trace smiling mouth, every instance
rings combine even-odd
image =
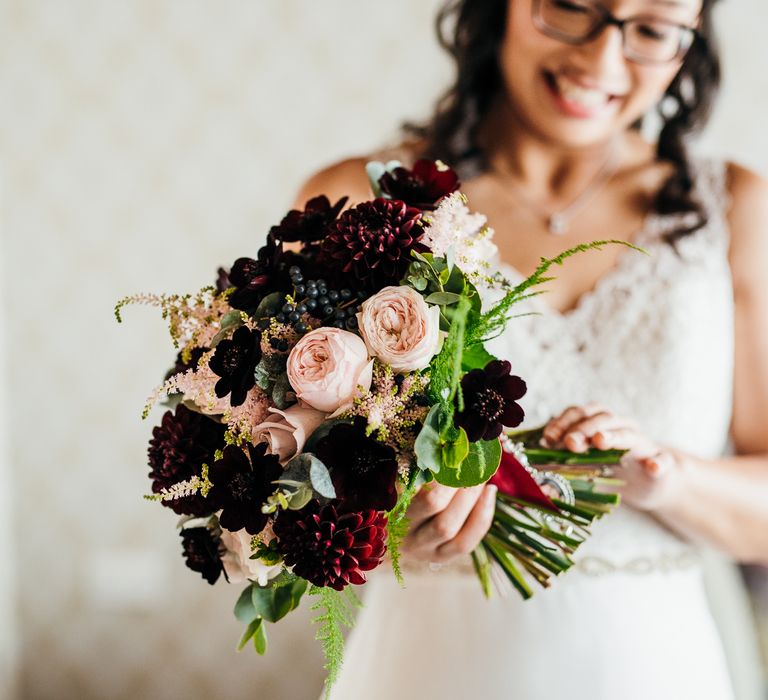
[[[546,81],[553,93],[574,107],[589,111],[597,110],[622,97],[622,95],[611,93],[599,88],[588,87],[563,74],[556,74],[545,71],[544,76]]]

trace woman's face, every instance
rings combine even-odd
[[[506,33],[500,53],[501,72],[509,103],[521,122],[540,137],[564,146],[575,147],[587,146],[604,142],[618,132],[625,130],[658,102],[681,66],[681,58],[662,64],[640,64],[624,57],[621,30],[615,26],[606,26],[595,39],[580,45],[572,45],[546,35],[535,26],[532,16],[533,0],[509,0]],[[618,20],[641,15],[693,27],[701,9],[701,0],[607,0],[603,5]],[[567,11],[573,11],[567,3],[561,6]],[[582,5],[590,0],[575,0]]]

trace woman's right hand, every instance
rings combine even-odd
[[[409,531],[401,547],[402,553],[410,558],[433,563],[446,563],[459,556],[470,554],[477,546],[490,528],[495,508],[497,487],[489,484],[457,489],[445,486],[433,481],[423,487],[414,497],[407,513],[410,523]]]

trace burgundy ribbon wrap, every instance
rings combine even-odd
[[[499,468],[489,481],[498,487],[499,491],[511,497],[559,514],[559,509],[554,503],[542,490],[533,478],[513,454],[503,450]]]

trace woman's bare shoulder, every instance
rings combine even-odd
[[[404,141],[394,146],[385,148],[365,156],[353,157],[338,161],[320,170],[307,179],[300,189],[295,200],[294,207],[303,208],[306,201],[314,197],[324,194],[333,202],[344,196],[349,196],[349,205],[370,199],[372,194],[365,166],[372,160],[384,161],[399,160],[405,164],[409,164],[418,157],[420,142],[414,141]]]
[[[731,233],[731,265],[738,291],[746,292],[755,285],[759,285],[765,289],[765,278],[768,271],[768,179],[749,169],[730,161],[727,165],[728,191],[731,203],[728,215],[729,226]]]
[[[350,205],[371,198],[371,191],[365,167],[369,159],[365,157],[353,157],[336,162],[318,171],[312,175],[304,182],[296,196],[294,207],[302,209],[309,199],[325,194],[333,203],[344,196],[350,197]]]

